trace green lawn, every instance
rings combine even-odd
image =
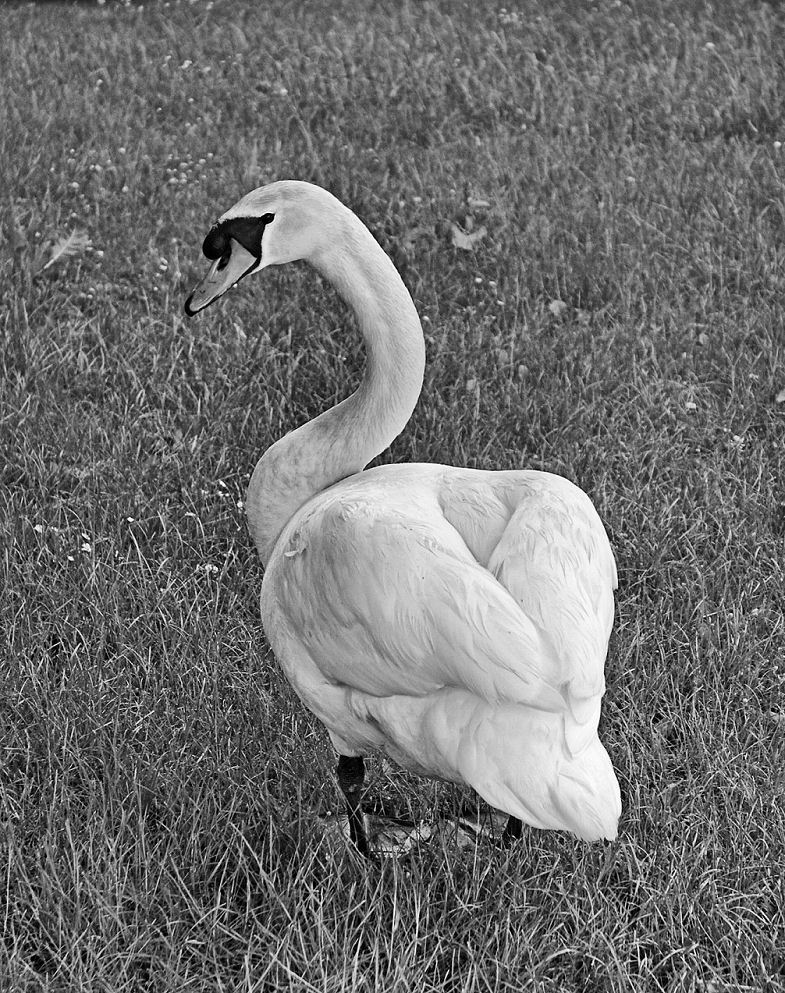
[[[543,991],[780,991],[785,989],[785,396],[785,163],[785,13],[768,3],[535,0],[504,10],[491,3],[239,0],[130,4],[5,4],[0,9],[0,571],[0,818],[0,989],[14,991]],[[594,498],[618,555],[620,585],[601,732],[621,780],[624,809],[618,842],[590,847],[562,834],[529,831],[511,851],[430,844],[400,863],[361,864],[320,830],[318,819],[339,804],[328,737],[289,691],[267,649],[256,606],[261,577],[240,504],[258,454],[284,432],[347,394],[362,365],[362,350],[338,300],[313,273],[297,266],[250,280],[198,320],[185,322],[181,302],[203,266],[199,248],[210,223],[248,189],[280,177],[324,184],[364,218],[399,267],[424,319],[429,363],[423,396],[409,427],[383,459],[544,468],[570,476]],[[453,816],[471,796],[373,764],[368,796],[415,817]],[[46,267],[56,242],[75,231],[90,240]],[[452,225],[481,236],[471,252],[452,245]]]

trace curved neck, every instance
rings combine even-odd
[[[333,241],[308,260],[327,278],[354,312],[366,346],[366,366],[360,386],[350,397],[283,437],[265,452],[255,469],[248,489],[247,510],[251,532],[262,561],[267,562],[277,539],[287,522],[309,499],[336,482],[360,471],[398,436],[410,418],[422,386],[425,355],[421,325],[413,301],[392,262],[359,219],[341,204],[330,219]]]

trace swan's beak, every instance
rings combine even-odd
[[[184,308],[187,316],[193,316],[217,299],[259,265],[259,259],[251,253],[234,239],[230,240],[231,249],[228,258],[224,256],[214,262],[205,277],[199,282],[185,302]]]

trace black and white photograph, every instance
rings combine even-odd
[[[0,5],[0,991],[22,993],[785,993],[785,6],[771,0],[297,0],[31,0]]]

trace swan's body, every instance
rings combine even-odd
[[[280,665],[303,702],[326,726],[342,761],[378,750],[420,774],[470,784],[488,803],[534,826],[569,830],[586,840],[615,837],[620,809],[619,788],[608,756],[597,735],[616,580],[614,560],[603,526],[587,495],[563,477],[530,470],[482,471],[424,463],[363,468],[403,430],[421,390],[424,360],[423,336],[414,305],[391,261],[356,216],[326,192],[307,183],[277,183],[248,195],[226,214],[205,241],[205,253],[219,261],[186,305],[190,314],[203,307],[248,272],[300,257],[312,262],[355,310],[369,358],[361,386],[350,398],[277,441],[260,459],[249,486],[247,505],[251,532],[266,567],[261,596],[263,626]],[[253,219],[261,226],[256,247]]]

